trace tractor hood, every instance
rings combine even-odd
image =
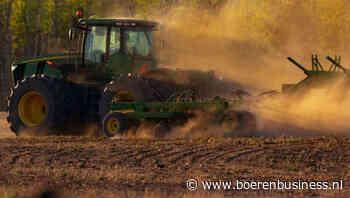
[[[15,62],[14,65],[19,65],[31,63],[35,63],[45,61],[52,61],[56,63],[57,64],[64,64],[71,63],[71,62],[79,60],[80,63],[81,61],[81,56],[78,54],[52,54],[54,55],[41,56],[26,58],[24,58]]]
[[[55,55],[40,56],[28,58],[24,58],[15,62],[11,65],[12,77],[15,83],[25,78],[34,74],[44,74],[53,77],[60,77],[64,76],[64,72],[62,69],[66,65],[68,66],[72,64],[79,64],[82,62],[81,55],[77,54],[53,54]],[[63,67],[56,67],[61,66]]]

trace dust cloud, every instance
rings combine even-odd
[[[112,138],[115,139],[176,139],[183,138],[188,139],[207,138],[214,137],[221,138],[240,137],[244,137],[261,136],[255,128],[256,121],[252,120],[248,123],[244,124],[249,127],[241,128],[238,120],[234,119],[233,124],[229,126],[225,126],[222,121],[221,116],[213,116],[213,114],[206,112],[202,110],[196,110],[189,113],[193,116],[185,119],[179,117],[168,120],[165,119],[156,121],[147,119],[141,120],[139,124],[131,125],[129,129],[121,134],[118,135]],[[235,114],[238,112],[234,112]]]
[[[295,82],[303,78],[303,73],[286,60],[286,56],[291,56],[296,57],[304,63],[313,52],[328,55],[333,49],[322,51],[323,46],[318,39],[320,32],[323,28],[317,27],[323,23],[319,23],[308,10],[297,4],[287,5],[280,7],[278,5],[272,5],[270,16],[266,16],[261,21],[255,20],[256,25],[245,17],[237,16],[237,12],[235,7],[224,7],[220,13],[213,16],[208,16],[195,9],[184,9],[184,14],[177,13],[169,19],[162,18],[164,24],[169,24],[168,33],[165,39],[168,43],[169,48],[164,50],[169,58],[169,65],[181,66],[185,68],[198,69],[206,69],[213,70],[226,76],[231,79],[258,89],[280,89],[280,84],[288,82]],[[330,38],[329,43],[335,43],[334,39]]]
[[[207,70],[213,70],[230,79],[240,82],[258,90],[273,89],[280,89],[281,84],[299,81],[303,78],[303,74],[286,60],[287,56],[295,57],[302,62],[307,62],[312,53],[317,53],[325,56],[337,54],[343,56],[343,61],[347,58],[345,53],[348,47],[345,43],[350,42],[350,27],[344,22],[349,20],[346,11],[349,6],[345,1],[341,0],[334,2],[318,1],[317,5],[314,1],[269,1],[252,0],[248,1],[229,1],[224,5],[214,11],[203,8],[194,7],[180,1],[165,11],[151,10],[145,18],[156,20],[161,24],[159,35],[161,39],[165,41],[165,47],[159,50],[159,56],[164,65],[174,68],[179,68]],[[103,17],[117,17],[130,16],[130,4],[118,4],[118,8],[103,11]]]
[[[350,58],[346,52],[350,50],[346,43],[350,43],[350,18],[347,13],[350,7],[346,0],[325,1],[299,0],[264,1],[256,0],[248,1],[229,1],[223,6],[213,11],[180,3],[163,12],[154,12],[144,18],[160,21],[159,40],[165,40],[165,46],[158,51],[161,64],[170,68],[178,68],[200,70],[212,70],[225,78],[243,85],[250,91],[257,94],[265,90],[280,90],[283,83],[297,83],[306,77],[302,71],[287,61],[286,57],[291,56],[304,65],[307,69],[311,69],[311,55],[316,54],[320,55],[321,64],[328,69],[329,62],[324,59],[325,56],[342,56],[342,62],[345,67],[350,63]],[[278,133],[288,135],[296,135],[295,131],[308,131],[313,130],[318,134],[330,134],[336,131],[346,132],[350,125],[346,121],[349,116],[344,111],[348,106],[347,102],[340,102],[316,89],[298,100],[297,105],[292,108],[286,108],[280,103],[293,103],[293,99],[282,97],[269,100],[268,104],[253,104],[251,110],[260,117],[259,123],[262,134],[276,134],[276,131],[284,131]],[[191,121],[181,129],[187,132],[192,131],[197,121]],[[117,13],[112,11],[104,14],[108,17],[122,17],[127,11]]]
[[[313,135],[347,135],[350,128],[348,120],[350,114],[347,110],[350,106],[349,92],[345,90],[342,86],[344,82],[343,79],[340,79],[327,87],[322,87],[318,89],[313,89],[306,93],[295,97],[284,95],[277,95],[271,98],[268,98],[257,103],[253,111],[259,116],[264,119],[265,127],[262,127],[265,132],[267,129],[274,130],[278,129],[279,133],[283,135],[300,135],[304,136]]]
[[[305,74],[285,59],[289,56],[293,57],[307,68],[311,68],[311,54],[316,53],[320,55],[321,63],[327,67],[328,63],[323,57],[337,55],[342,56],[342,62],[345,66],[350,63],[350,57],[346,52],[350,50],[350,25],[350,18],[348,12],[350,5],[344,0],[321,0],[317,1],[311,0],[270,0],[266,1],[256,0],[248,1],[230,1],[213,11],[208,9],[195,7],[182,3],[170,6],[167,10],[152,11],[146,18],[158,21],[161,25],[156,42],[164,40],[165,46],[157,51],[161,64],[170,68],[178,68],[198,70],[213,70],[220,76],[243,85],[250,91],[256,93],[266,90],[280,90],[282,83],[295,83],[305,78]],[[259,127],[262,134],[276,134],[295,135],[295,131],[311,131],[329,133],[336,131],[346,132],[350,128],[347,120],[349,116],[346,110],[350,104],[347,100],[340,102],[322,91],[316,90],[299,100],[297,106],[287,108],[282,104],[296,102],[281,96],[274,99],[270,98],[261,104],[253,104],[251,109],[259,118]],[[96,15],[107,17],[120,17],[131,16],[134,9],[129,3],[120,0],[108,2],[117,2],[118,8],[110,6]],[[189,121],[185,127],[175,129],[185,136],[193,131],[199,125],[206,125],[200,120],[195,119]],[[147,126],[142,126],[139,137],[149,138]],[[216,131],[214,125],[209,131]]]
[[[0,112],[0,138],[4,138],[15,137],[15,135],[10,131],[10,127],[7,121],[6,122],[7,114],[6,112]]]

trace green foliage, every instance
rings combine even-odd
[[[324,0],[309,0],[301,1],[281,0],[277,2],[272,0],[265,1],[257,0],[240,0],[236,1],[220,0],[105,0],[98,1],[87,0],[14,0],[12,6],[12,12],[10,20],[10,29],[12,37],[12,52],[17,56],[28,56],[31,50],[24,51],[25,48],[32,48],[39,36],[46,36],[44,40],[49,46],[49,51],[44,53],[49,53],[53,44],[56,48],[66,37],[72,16],[76,8],[83,8],[86,16],[95,15],[109,17],[127,16],[150,19],[167,17],[173,19],[183,20],[186,25],[196,24],[198,30],[196,34],[192,31],[193,37],[203,33],[211,34],[212,30],[209,27],[220,33],[242,40],[253,40],[257,46],[264,47],[275,45],[283,45],[276,34],[282,30],[295,15],[306,14],[312,20],[312,24],[318,24],[312,36],[313,40],[319,42],[321,48],[328,48],[332,50],[338,47],[347,36],[350,29],[350,15],[348,11],[350,7],[346,0],[336,0],[332,1]],[[4,27],[6,22],[6,6],[10,0],[1,0],[0,5],[0,27]],[[175,20],[168,20],[169,24]],[[230,27],[238,31],[231,31]],[[201,23],[206,24],[201,27]]]
[[[70,25],[71,19],[76,9],[79,8],[83,8],[86,15],[90,15],[98,5],[91,0],[16,0],[12,5],[10,23],[10,30],[12,34],[12,49],[16,56],[32,56],[31,55],[22,50],[27,47],[35,48],[33,45],[35,41],[40,37],[39,42],[48,43],[52,40],[65,40],[67,35],[67,31]],[[6,21],[6,17],[0,8],[0,21]],[[45,39],[42,38],[46,35]],[[3,4],[3,0],[0,5]],[[41,53],[47,53],[46,51]]]

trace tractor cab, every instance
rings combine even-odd
[[[154,44],[154,37],[153,33],[157,28],[158,24],[156,22],[137,19],[122,18],[110,19],[105,19],[90,18],[86,19],[79,19],[70,31],[70,39],[76,41],[77,37],[71,35],[77,35],[77,31],[82,35],[80,52],[82,56],[82,68],[93,71],[95,73],[103,72],[102,77],[115,76],[120,74],[137,73],[142,73],[156,67],[156,62]]]

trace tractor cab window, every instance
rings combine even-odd
[[[106,53],[106,43],[107,31],[107,27],[97,26],[92,26],[87,35],[85,46],[85,57],[84,57],[87,63],[101,63],[103,60]]]
[[[111,28],[110,43],[110,55],[113,55],[120,52],[120,28],[113,27]]]
[[[124,33],[124,37],[126,40],[126,50],[129,55],[136,56],[150,56],[152,55],[153,45],[152,31],[150,30],[139,29],[139,30],[131,29],[133,30],[126,30]]]

